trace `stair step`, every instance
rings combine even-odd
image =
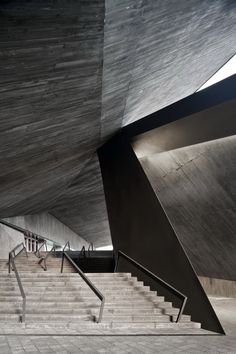
[[[122,323],[117,322],[113,322],[110,324],[110,328],[117,329],[127,328],[128,329],[141,328],[162,329],[160,328],[167,329],[188,329],[194,329],[201,328],[201,324],[200,323],[192,322],[175,323],[169,322],[164,322],[166,323],[160,322],[149,322],[145,323],[141,322],[135,322],[137,323],[131,322]],[[106,322],[102,323],[105,324],[105,323]]]
[[[42,302],[39,307],[39,304],[31,305],[33,304],[27,304],[26,313],[49,314],[56,314],[54,313],[63,314],[87,314],[96,313],[100,310],[100,306],[93,307],[89,306],[85,307],[86,306],[78,306],[77,305],[75,309],[73,303],[69,303],[67,307],[63,304],[60,304],[60,306],[56,306],[51,303],[50,306],[45,306]],[[147,309],[142,309],[136,308],[138,309],[127,308],[126,311],[121,311],[119,312],[116,308],[116,311],[113,310],[109,311],[109,309],[104,309],[104,316],[110,316],[113,318],[117,316],[130,316],[128,317],[137,316],[146,316],[165,315],[160,309],[155,309],[151,308]],[[22,312],[22,303],[14,303],[14,305],[8,306],[4,308],[0,308],[0,314],[14,314]],[[182,317],[185,319],[190,318],[190,316],[186,317]]]
[[[54,295],[49,295],[45,296],[44,294],[32,295],[27,295],[27,302],[51,302],[60,303],[64,301],[69,302],[73,302],[77,303],[81,302],[84,304],[88,303],[91,304],[96,304],[94,305],[100,304],[100,300],[96,296],[84,298],[76,295],[66,296],[62,296],[58,297]],[[111,305],[118,307],[131,307],[131,308],[139,306],[154,307],[158,307],[162,309],[167,309],[171,308],[172,304],[173,303],[161,301],[152,301],[144,299],[139,298],[134,300],[133,298],[129,299],[125,298],[126,299],[119,299],[115,298],[113,299],[108,298],[105,302],[106,306]],[[19,294],[13,295],[4,296],[0,296],[0,302],[11,302],[18,301],[22,299],[20,292]]]
[[[42,315],[38,314],[27,314],[27,322],[36,322],[38,321],[43,322],[58,321],[64,321],[64,323],[68,323],[74,321],[88,321],[95,322],[95,319],[93,315],[87,315],[71,314],[70,313],[69,318],[67,314],[63,315],[64,314],[46,314]]]
[[[38,265],[39,259],[30,253],[28,259],[24,255],[17,257],[16,264],[26,296],[26,324],[47,326],[53,325],[60,326],[72,326],[94,328],[98,325],[95,321],[99,313],[101,302],[80,276],[75,268],[65,259],[64,266],[64,272],[60,274],[61,259],[52,255],[46,260],[47,272],[43,268],[44,262]],[[174,322],[179,314],[179,309],[172,307],[172,303],[165,300],[163,296],[158,296],[156,291],[151,291],[150,288],[129,273],[86,273],[87,276],[105,297],[105,305],[103,313],[103,323],[99,324],[100,328],[158,328],[164,326],[171,328],[178,326],[188,326],[185,328],[199,328],[200,324],[191,322],[191,316],[183,315],[179,324]],[[7,273],[8,267],[4,259],[0,263],[0,319],[1,325],[8,323],[19,323],[22,311],[22,299],[17,281],[14,272]],[[84,263],[89,261],[85,259]]]
[[[166,315],[159,314],[153,315],[146,315],[142,316],[134,315],[133,316],[127,315],[128,316],[123,315],[109,316],[105,314],[103,317],[103,321],[106,322],[124,323],[129,322],[137,322],[141,323],[152,322],[170,322],[170,317]]]
[[[92,309],[99,309],[102,302],[92,303],[87,302],[85,303],[81,302],[81,303],[76,302],[76,307],[75,302],[71,301],[66,303],[62,301],[61,302],[49,301],[29,301],[27,298],[27,309],[37,308],[44,309],[52,308],[55,311],[65,308],[78,309],[83,309],[87,310]],[[141,312],[142,313],[163,313],[164,315],[164,310],[154,306],[148,306],[144,304],[140,306],[127,306],[120,304],[116,304],[116,307],[114,309],[114,303],[105,303],[104,313],[111,314],[116,314],[137,313]],[[8,301],[1,303],[0,310],[2,312],[6,311],[13,309],[22,308],[22,299],[18,298],[13,302]]]
[[[56,276],[65,277],[78,277],[78,274],[76,273],[69,274],[59,273],[59,274],[56,272],[44,271],[43,273],[35,274],[31,274],[29,269],[29,271],[24,271],[20,273],[21,278],[25,276],[25,277],[29,278],[46,277],[52,277]],[[103,273],[88,273],[85,275],[89,277],[87,278],[95,279],[101,279],[101,280],[105,279],[110,280],[123,279],[116,274],[118,273],[104,273],[108,275],[104,275]],[[4,278],[11,277],[15,278],[14,272],[9,275],[8,273],[2,274],[1,272],[1,277]],[[136,280],[137,280],[136,276],[131,279]],[[103,275],[99,278],[99,274],[101,274]]]

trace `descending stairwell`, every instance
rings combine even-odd
[[[84,253],[80,252],[73,251],[72,257],[75,262],[83,272],[88,273],[103,273],[114,272],[115,264],[115,260],[114,256],[113,251],[85,251]]]
[[[26,324],[39,326],[47,325],[56,326],[61,325],[79,327],[125,328],[200,328],[200,324],[192,322],[190,316],[183,315],[179,323],[174,323],[179,309],[174,308],[170,302],[166,302],[163,297],[159,296],[135,277],[132,277],[130,273],[87,273],[88,277],[92,282],[104,295],[106,300],[103,314],[102,323],[96,323],[100,306],[99,300],[69,262],[66,258],[64,264],[64,273],[60,273],[61,259],[52,255],[47,260],[47,272],[42,268],[37,257],[33,253],[27,256],[23,253],[16,258],[17,269],[20,275],[26,296]],[[5,261],[0,261],[0,320],[2,324],[19,322],[22,309],[22,299],[14,272],[9,275],[7,271],[8,267]]]

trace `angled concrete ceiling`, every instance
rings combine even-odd
[[[46,0],[31,2],[24,0],[13,0],[0,2],[0,101],[1,105],[0,124],[0,217],[4,217],[50,211],[83,237],[100,245],[110,243],[110,238],[99,166],[95,154],[96,148],[122,127],[192,93],[236,52],[236,1],[217,0],[213,2],[198,0],[179,1],[143,0],[97,1],[64,0],[58,1]]]

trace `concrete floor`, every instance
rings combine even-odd
[[[226,298],[209,298],[224,327],[227,334],[226,336],[132,336],[106,336],[96,335],[88,336],[84,335],[74,336],[54,335],[56,336],[10,335],[0,335],[0,354],[24,354],[43,353],[47,354],[90,353],[156,353],[160,353],[164,354],[175,353],[198,354],[203,353],[215,354],[219,353],[236,354],[236,299]]]
[[[234,336],[236,339],[236,298],[216,297],[209,297],[211,303],[218,317],[222,324],[225,331],[228,336]],[[236,352],[236,344],[235,346],[235,354]]]

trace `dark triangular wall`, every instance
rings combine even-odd
[[[112,239],[115,251],[121,250],[140,263],[155,274],[173,286],[188,297],[185,313],[191,315],[193,321],[201,322],[203,328],[209,330],[220,333],[224,333],[223,329],[204,291],[201,286],[196,274],[165,213],[150,184],[130,144],[123,136],[119,135],[98,150],[101,167],[110,226]],[[165,295],[167,300],[173,301],[174,305],[179,305],[178,299],[146,278],[141,274],[137,274],[147,283],[161,295]],[[122,263],[120,270],[135,271],[128,263]]]

